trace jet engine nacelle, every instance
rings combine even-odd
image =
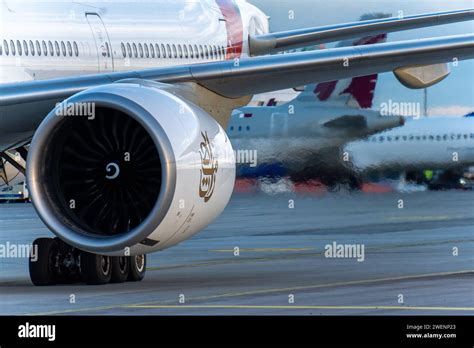
[[[166,90],[165,85],[137,81],[111,84],[84,91],[64,101],[49,114],[38,129],[32,141],[27,166],[28,183],[34,206],[42,220],[56,235],[69,244],[80,249],[99,254],[121,255],[126,254],[142,254],[164,249],[184,240],[203,229],[221,213],[229,201],[235,183],[235,161],[232,146],[224,130],[215,120],[197,106]]]

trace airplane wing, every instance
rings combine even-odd
[[[280,52],[286,50],[300,48],[325,43],[343,40],[360,36],[375,35],[411,29],[415,29],[430,26],[440,25],[470,20],[474,19],[474,9],[463,10],[424,14],[402,17],[396,17],[370,20],[341,24],[279,32],[271,33],[263,35],[254,35],[249,37],[250,52],[252,56],[262,55]]]
[[[370,45],[330,49],[279,55],[248,58],[238,60],[161,68],[124,72],[64,78],[49,80],[6,84],[1,86],[0,103],[0,128],[19,133],[36,128],[45,116],[55,107],[56,103],[86,89],[127,79],[140,79],[172,84],[181,83],[195,83],[222,97],[229,98],[237,98],[254,94],[309,84],[390,71],[402,67],[414,65],[426,65],[474,58],[474,34],[465,35]]]

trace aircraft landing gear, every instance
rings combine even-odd
[[[142,281],[144,278],[146,270],[146,255],[136,255],[138,256],[134,256],[130,257],[130,270],[128,278],[129,281]]]
[[[37,286],[46,286],[50,285],[72,283],[82,281],[89,285],[102,285],[110,283],[122,283],[128,281],[139,281],[143,280],[146,270],[146,255],[141,255],[129,257],[116,257],[94,254],[87,252],[81,251],[65,243],[57,238],[41,238],[34,241],[33,246],[37,251],[31,254],[29,262],[30,277],[33,284]]]

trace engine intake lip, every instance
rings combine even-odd
[[[27,162],[27,181],[33,204],[41,219],[50,230],[64,241],[80,249],[96,253],[118,252],[143,241],[160,225],[171,205],[175,193],[176,175],[176,162],[171,144],[165,132],[157,120],[145,109],[133,101],[122,96],[102,91],[88,91],[82,92],[66,100],[67,103],[94,103],[96,107],[108,108],[120,111],[135,119],[148,133],[156,146],[161,162],[161,173],[162,177],[159,196],[151,211],[143,222],[128,232],[123,234],[108,236],[95,235],[77,226],[62,215],[61,209],[55,201],[42,179],[45,174],[46,160],[50,146],[54,146],[50,140],[61,125],[69,117],[59,117],[56,113],[56,108],[49,113],[36,132],[31,144]]]

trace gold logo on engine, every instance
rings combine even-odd
[[[218,161],[214,157],[211,145],[208,136],[207,132],[201,133],[203,140],[200,145],[201,166],[202,164],[199,192],[200,197],[203,198],[206,204],[211,198],[214,192],[216,180],[216,174],[218,170]]]

